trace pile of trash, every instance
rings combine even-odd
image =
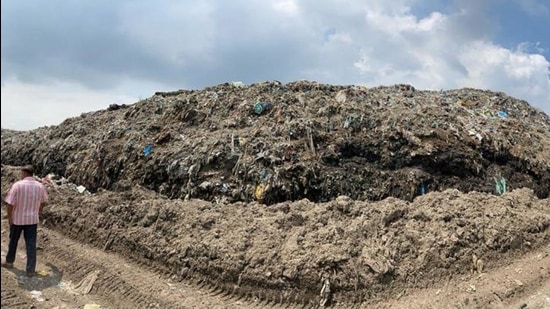
[[[228,83],[202,89],[156,93],[151,97],[131,105],[112,104],[106,109],[67,119],[61,124],[23,132],[2,129],[1,151],[3,164],[16,165],[33,164],[41,175],[54,174],[93,192],[100,188],[124,192],[134,185],[141,185],[171,198],[197,198],[220,203],[255,200],[266,204],[306,198],[314,202],[329,201],[343,194],[357,200],[381,200],[390,196],[408,200],[432,191],[455,189],[465,192],[476,191],[498,194],[524,187],[531,188],[539,198],[548,197],[550,184],[550,117],[527,103],[502,93],[476,89],[460,89],[444,91],[420,91],[409,85],[368,88],[360,86],[337,86],[305,81],[287,83],[265,82],[249,85],[238,82]]]

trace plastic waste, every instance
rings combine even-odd
[[[495,183],[495,190],[498,195],[501,195],[507,192],[507,186],[506,179],[503,177],[498,177],[500,178],[494,177]]]
[[[150,153],[152,149],[152,145],[147,145],[144,150],[143,153],[144,156],[148,156]]]
[[[261,114],[271,106],[271,104],[267,102],[257,102],[254,107],[254,109],[255,113],[259,115]]]
[[[426,188],[424,183],[423,182],[420,186],[420,194],[422,195],[426,194]]]
[[[37,300],[38,302],[42,302],[46,300],[42,297],[42,292],[37,290],[32,290],[31,292],[30,290],[31,298]]]
[[[45,277],[46,276],[49,274],[48,271],[44,270],[39,270],[38,272],[37,270],[37,275]]]
[[[262,203],[264,198],[265,198],[266,193],[270,190],[270,184],[263,183],[256,185],[255,193],[255,197],[258,202]]]
[[[230,83],[232,84],[230,85],[233,85],[235,87],[242,88],[246,86],[243,82],[239,81],[234,81]]]
[[[504,119],[508,117],[508,115],[506,111],[500,111],[497,113],[499,117]]]

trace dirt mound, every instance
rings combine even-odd
[[[231,202],[259,200],[267,204],[306,198],[315,202],[328,201],[342,195],[361,200],[381,200],[390,196],[408,200],[428,192],[456,189],[461,191],[500,192],[524,187],[533,189],[538,198],[548,197],[550,184],[550,118],[527,103],[500,93],[471,89],[443,91],[419,91],[408,85],[372,88],[327,85],[303,81],[286,84],[267,82],[248,86],[240,83],[229,83],[203,89],[160,93],[130,106],[112,104],[109,108],[68,119],[58,126],[45,127],[25,132],[2,130],[2,163],[13,165],[34,164],[41,175],[53,173],[93,192],[100,188],[124,191],[138,184],[172,198],[197,198],[210,201]]]
[[[391,197],[379,202],[358,201],[342,196],[328,203],[314,203],[307,200],[280,203],[267,207],[256,202],[225,205],[199,200],[171,200],[140,186],[122,192],[100,191],[94,194],[81,194],[69,185],[50,186],[51,203],[44,216],[46,225],[74,238],[117,253],[180,279],[193,279],[224,292],[276,302],[319,304],[372,303],[397,296],[407,288],[424,287],[472,272],[481,272],[501,265],[511,258],[550,243],[550,199],[537,199],[531,189],[518,189],[499,196],[478,192],[462,193],[457,190],[430,192],[409,202]],[[17,169],[2,166],[2,192],[6,191],[9,183],[17,177]]]

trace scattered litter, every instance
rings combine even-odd
[[[61,125],[20,132],[3,130],[2,157],[6,163],[23,161],[35,164],[42,170],[67,177],[53,180],[56,185],[82,184],[90,193],[103,189],[117,191],[140,185],[173,198],[196,198],[209,201],[248,202],[256,200],[257,176],[265,168],[279,179],[270,183],[268,191],[258,187],[264,202],[275,203],[306,198],[315,202],[329,201],[341,195],[360,200],[380,200],[391,196],[410,201],[421,192],[417,176],[407,177],[411,173],[422,177],[431,191],[458,188],[462,191],[478,191],[496,193],[493,178],[505,171],[507,177],[514,175],[513,187],[526,187],[534,190],[537,197],[548,197],[548,163],[550,159],[550,118],[525,102],[497,92],[467,88],[442,91],[421,91],[409,85],[372,87],[329,85],[307,81],[300,81],[283,84],[275,81],[248,85],[236,81],[196,90],[181,90],[170,92],[159,92],[130,106],[111,111],[99,111],[65,121]],[[26,153],[21,152],[20,141],[28,141]],[[211,184],[205,191],[201,185]]]
[[[22,253],[19,253],[18,255],[21,260],[25,260],[27,257],[27,255]]]
[[[152,145],[147,145],[143,151],[143,155],[146,156],[148,156],[150,153],[152,149]]]
[[[335,98],[338,103],[345,103],[347,98],[347,97],[344,91],[342,90],[337,93]]]
[[[99,270],[96,270],[91,272],[83,279],[77,284],[73,287],[73,290],[79,294],[83,295],[84,294],[88,294],[91,290],[93,286],[93,285],[97,279],[100,272]]]
[[[67,282],[63,281],[60,281],[57,285],[58,288],[66,290],[71,290],[71,284]]]
[[[507,183],[505,178],[503,177],[494,177],[495,184],[495,188],[496,194],[501,195],[507,192]]]
[[[84,309],[101,309],[101,306],[97,304],[85,304],[83,308]]]
[[[39,270],[38,272],[37,270],[37,275],[41,276],[45,276],[49,275],[49,272],[45,270]]]
[[[257,102],[254,106],[254,110],[256,114],[260,115],[261,114],[271,106],[271,104],[267,102]]]
[[[85,187],[81,185],[80,185],[78,186],[77,187],[77,191],[81,194],[85,192],[86,191],[86,187]]]
[[[426,194],[426,188],[424,183],[421,183],[420,188],[420,194],[422,195]]]
[[[33,290],[31,292],[30,290],[31,298],[36,300],[43,303],[44,299],[42,296],[42,292],[41,291]]]
[[[231,85],[238,88],[244,88],[246,86],[243,82],[239,81],[234,81],[230,83],[232,84]]]
[[[270,187],[270,185],[265,183],[261,183],[257,185],[255,191],[255,197],[257,201],[261,203],[263,202],[267,192],[269,191]]]
[[[331,288],[329,279],[325,279],[323,283],[323,285],[320,292],[320,301],[319,305],[322,307],[329,305],[331,294]]]

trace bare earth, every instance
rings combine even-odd
[[[314,231],[308,229],[309,225],[340,231],[343,240],[363,214],[362,222],[370,223],[363,203],[346,200],[347,227],[334,218],[323,225],[319,225],[325,218],[320,207],[339,212],[337,201],[344,206],[342,199],[321,206],[305,201],[267,207],[262,205],[224,205],[219,208],[205,209],[206,202],[192,201],[194,208],[188,209],[187,202],[164,200],[150,193],[133,192],[141,197],[132,207],[178,207],[183,209],[187,220],[210,223],[208,229],[202,224],[178,232],[189,246],[187,256],[194,264],[195,274],[180,275],[180,271],[166,270],[147,257],[156,256],[141,249],[130,251],[126,240],[117,239],[116,226],[107,224],[109,209],[123,203],[106,192],[86,196],[64,191],[64,187],[50,188],[51,204],[45,214],[46,222],[39,226],[38,277],[28,278],[23,273],[25,262],[24,243],[21,239],[15,269],[2,269],[2,308],[99,308],[162,308],[293,308],[318,306],[319,299],[300,292],[298,288],[311,289],[307,279],[293,284],[284,270],[280,275],[290,281],[267,293],[260,287],[268,285],[252,275],[271,266],[284,268],[295,263],[302,270],[294,276],[307,278],[307,273],[317,270],[298,257],[304,255],[296,245],[295,231],[302,231],[303,244],[315,243]],[[463,239],[464,257],[457,253],[454,262],[447,266],[435,258],[409,259],[411,252],[395,253],[391,262],[382,253],[357,256],[365,262],[362,280],[373,280],[371,286],[361,286],[354,292],[346,291],[346,264],[360,265],[351,254],[330,277],[332,283],[331,306],[337,308],[550,308],[550,247],[548,243],[548,199],[540,200],[521,189],[500,197],[482,195],[492,202],[484,206],[484,212],[496,225],[484,221],[490,232],[484,231],[486,239],[477,241],[485,244],[476,248]],[[231,291],[226,288],[228,279],[200,268],[201,258],[193,244],[202,240],[218,247],[208,254],[220,256],[207,264],[216,268],[215,261],[238,264],[231,252],[233,247],[247,255],[264,254],[263,248],[286,243],[277,250],[291,260],[265,258],[264,265],[244,271],[241,286]],[[381,232],[394,226],[405,234],[414,234],[415,228],[411,222],[423,205],[446,200],[450,195],[459,200],[483,200],[474,193],[442,192],[420,198],[410,204],[394,199],[368,205],[372,209],[394,214],[397,206],[409,209],[382,222]],[[159,238],[156,244],[149,242],[159,229],[168,237],[171,232],[158,224],[155,229],[145,228],[141,219],[124,230],[129,234],[136,233],[142,244],[147,244],[151,250],[177,248],[180,243]],[[237,226],[244,225],[238,220],[249,220],[248,228],[256,225],[256,235],[268,234],[282,214],[294,219],[279,227],[288,230],[278,238],[252,241],[249,247],[240,248],[237,239],[248,238]],[[304,259],[336,259],[339,250],[317,244]],[[447,233],[445,224],[433,232],[437,215],[426,210],[425,215],[431,217],[431,225],[423,225],[425,235]],[[2,167],[2,193],[15,175],[15,169]],[[485,260],[481,272],[470,269],[472,250]],[[7,250],[8,226],[4,213],[2,221],[2,258]],[[514,238],[504,237],[499,228],[508,233],[521,236],[522,244],[516,248]],[[176,227],[190,223],[174,215],[171,226]],[[380,281],[388,267],[393,268],[391,280]],[[304,214],[304,222],[297,225],[295,211]],[[475,213],[476,205],[472,203],[469,210],[461,210],[464,218],[469,211]],[[93,206],[104,207],[103,216],[93,211]],[[237,211],[240,207],[252,214],[248,217]],[[222,240],[218,243],[209,241],[210,235]],[[498,223],[505,217],[514,219],[504,224]],[[367,248],[372,245],[368,239],[361,239]],[[216,227],[229,232],[216,235]],[[488,247],[496,243],[501,244],[496,251]],[[403,268],[411,273],[407,276],[400,274]],[[115,242],[103,242],[114,236]],[[295,295],[288,292],[295,285]],[[296,295],[302,295],[307,301],[300,300]],[[510,206],[500,203],[504,198]],[[125,218],[130,224],[135,219]],[[162,264],[170,265],[167,258]],[[226,224],[237,225],[229,229]],[[318,294],[322,286],[316,286]],[[222,210],[223,217],[216,215]],[[468,238],[465,231],[461,237]]]
[[[162,308],[167,305],[176,308],[290,308],[294,306],[269,303],[258,303],[254,299],[246,300],[228,296],[200,288],[192,282],[176,282],[116,255],[74,241],[41,225],[39,242],[42,249],[38,254],[38,271],[45,274],[34,278],[27,278],[23,273],[25,262],[21,255],[25,253],[22,241],[14,269],[2,269],[1,302],[2,308],[76,308],[82,308],[87,304],[97,304],[104,308],[143,308],[146,303],[152,299],[160,299],[164,303],[152,307]],[[500,267],[479,275],[469,275],[423,289],[412,289],[404,290],[401,297],[379,303],[374,306],[356,306],[358,308],[550,308],[550,247],[546,246],[536,251],[510,261]],[[87,276],[99,270],[97,279],[88,295],[74,291],[73,287]],[[2,222],[2,256],[7,250],[7,222],[4,218]],[[40,291],[42,300],[33,299],[31,291]]]

